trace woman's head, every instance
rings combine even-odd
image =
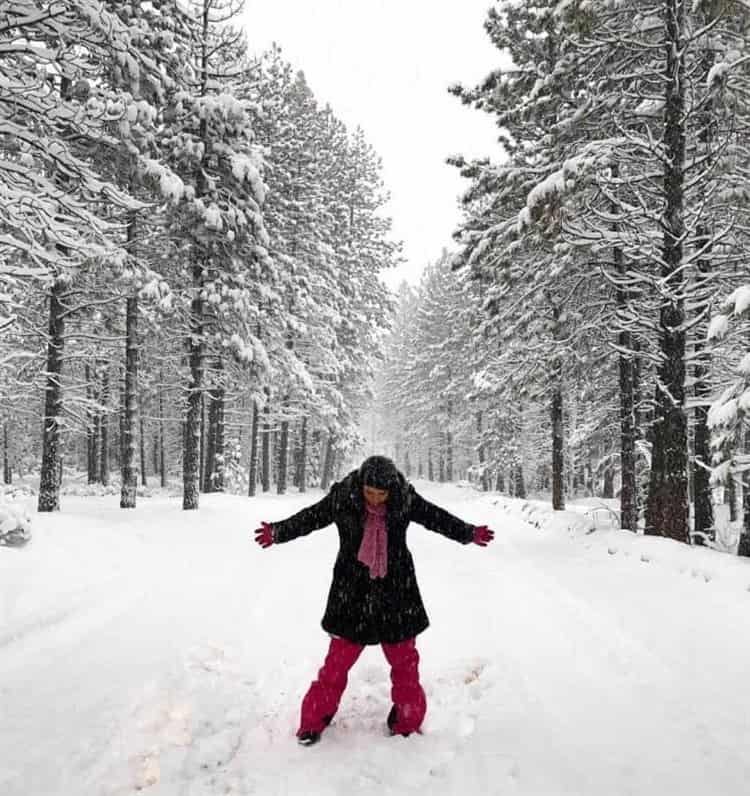
[[[393,490],[397,488],[399,483],[399,472],[392,460],[383,456],[371,456],[361,464],[359,471],[365,501],[372,505],[381,505],[387,502]]]

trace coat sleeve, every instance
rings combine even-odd
[[[452,540],[465,544],[473,542],[474,526],[466,523],[448,512],[424,499],[412,487],[410,498],[410,520],[415,522]]]
[[[335,514],[336,485],[334,485],[326,496],[318,502],[298,512],[285,520],[271,523],[274,531],[274,543],[284,543],[309,534],[334,522]]]

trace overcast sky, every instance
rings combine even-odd
[[[444,246],[451,247],[451,234],[460,218],[456,200],[465,185],[455,169],[443,163],[446,156],[460,152],[468,156],[498,154],[495,129],[490,116],[465,107],[446,90],[455,81],[473,85],[499,64],[499,53],[490,43],[482,25],[491,0],[246,0],[246,25],[251,51],[261,51],[278,42],[286,59],[304,71],[311,88],[321,104],[329,102],[337,116],[352,128],[361,124],[370,143],[383,159],[383,177],[392,197],[389,209],[396,238],[403,240],[407,263],[386,277],[386,282],[394,287],[403,277],[415,283],[426,263],[437,258]]]

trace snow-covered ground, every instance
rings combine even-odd
[[[354,669],[339,714],[317,747],[301,748],[294,741],[299,701],[322,660],[328,641],[319,626],[337,543],[332,528],[264,552],[250,540],[259,520],[282,518],[317,496],[203,497],[200,512],[182,512],[178,498],[143,498],[135,511],[121,511],[115,498],[65,498],[62,514],[34,516],[34,540],[23,549],[0,548],[0,793],[4,796],[119,796],[140,791],[152,796],[418,794],[641,795],[746,794],[750,780],[750,561],[608,529],[599,515],[570,512],[554,515],[546,509],[452,487],[418,484],[422,493],[471,522],[489,524],[498,534],[490,548],[462,547],[412,525],[410,542],[432,626],[419,640],[429,713],[421,737],[389,738],[383,730],[390,705],[388,670],[379,648],[368,648]]]

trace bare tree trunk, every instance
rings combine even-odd
[[[8,431],[7,420],[3,424],[3,480],[4,484],[8,485],[12,484],[12,470],[10,462],[9,450]]]
[[[281,423],[278,445],[278,459],[277,494],[285,494],[287,489],[288,459],[289,433],[289,421],[285,418]]]
[[[210,394],[204,390],[201,397],[200,432],[199,463],[199,489],[202,493],[207,491],[207,471],[210,471],[210,464],[207,460],[210,456],[210,441],[208,438],[210,434],[210,430],[206,415],[206,402],[211,400]]]
[[[453,435],[450,430],[453,420],[453,407],[450,400],[447,405],[448,425],[448,429],[445,435],[445,441],[446,445],[445,452],[446,456],[445,469],[445,477],[448,482],[453,482],[454,474],[454,462]]]
[[[158,431],[154,431],[152,438],[152,470],[154,475],[158,475],[160,471],[159,460],[159,443],[160,435]]]
[[[42,457],[38,505],[38,512],[48,512],[60,510],[60,494],[59,471],[61,459],[59,421],[63,405],[62,380],[62,368],[64,344],[64,325],[63,308],[61,300],[64,289],[62,279],[56,278],[53,283],[50,294],[44,416],[42,438]]]
[[[271,433],[270,424],[270,395],[268,390],[266,390],[266,401],[263,410],[263,427],[261,435],[262,445],[261,478],[263,492],[270,492],[270,473],[271,469],[270,452],[270,437]]]
[[[104,365],[104,369],[102,377],[102,389],[101,398],[103,409],[100,424],[100,431],[99,480],[104,486],[108,486],[110,481],[109,450],[109,418],[110,384],[109,364],[107,361]]]
[[[97,406],[95,410],[93,425],[92,446],[93,446],[92,455],[93,477],[92,483],[100,483],[100,471],[102,416],[102,410],[101,405],[102,401],[101,384],[99,369],[100,362],[97,360],[94,366],[92,396]]]
[[[160,484],[163,489],[167,486],[166,457],[165,427],[164,418],[163,391],[162,383],[163,381],[163,375],[160,371],[158,400],[159,408],[159,462]]]
[[[741,482],[742,524],[738,546],[737,555],[743,557],[750,557],[750,471],[746,470],[741,474]],[[750,431],[746,431],[743,435],[742,440],[742,446],[744,454],[747,455],[750,451]]]
[[[738,520],[737,504],[737,496],[736,481],[731,471],[727,477],[724,495],[724,502],[729,508],[729,519],[732,524]]]
[[[551,413],[552,443],[552,510],[564,510],[565,506],[564,493],[564,465],[563,450],[564,440],[563,417],[562,364],[560,354],[555,353],[553,358]],[[553,301],[550,294],[549,299],[552,308],[553,336],[557,340],[559,335],[560,309],[558,304]]]
[[[203,493],[210,493],[214,491],[214,487],[216,471],[216,444],[218,413],[217,397],[214,387],[204,393],[204,404],[202,425],[204,429],[202,436],[203,444],[202,489]],[[208,412],[204,411],[206,402],[208,403]]]
[[[605,499],[610,499],[614,498],[614,471],[612,467],[608,466],[604,471],[602,497]]]
[[[299,451],[297,465],[297,482],[299,491],[303,493],[306,492],[307,468],[307,439],[308,435],[307,428],[307,419],[305,416],[302,421],[299,438]]]
[[[89,484],[95,483],[97,479],[97,464],[96,455],[97,437],[95,428],[96,418],[96,414],[92,408],[92,405],[96,399],[96,392],[92,382],[92,371],[88,362],[85,366],[86,394],[88,404],[86,412],[87,423],[86,428],[87,460],[87,480]]]
[[[483,439],[483,413],[479,410],[476,415],[476,429],[478,441],[477,453],[481,476],[482,491],[489,491],[489,477],[486,465],[486,448]]]
[[[194,296],[191,303],[190,316],[190,333],[187,340],[190,368],[185,425],[183,461],[183,510],[194,510],[199,507],[201,428],[201,416],[205,346],[204,329],[205,302],[202,297],[203,279],[202,263],[194,263],[193,270]]]
[[[428,481],[435,481],[434,467],[433,456],[432,448],[428,448]]]
[[[333,432],[329,432],[327,442],[321,481],[321,489],[326,490],[328,489],[333,478],[335,458],[335,436]]]
[[[712,497],[712,490],[710,482],[711,453],[710,446],[710,431],[708,425],[708,403],[711,393],[708,377],[709,370],[704,362],[696,361],[694,390],[695,398],[703,403],[695,407],[694,449],[695,453],[693,479],[694,523],[695,536],[693,537],[695,544],[703,546],[705,538],[713,540],[715,536]],[[702,343],[696,342],[696,349],[703,348]],[[696,350],[696,357],[701,356]]]
[[[682,294],[684,280],[683,259],[684,219],[685,95],[684,36],[685,0],[664,0],[666,16],[666,97],[664,115],[664,208],[662,222],[664,237],[661,274],[665,293],[660,311],[659,339],[661,358],[657,372],[656,411],[653,427],[652,463],[646,514],[646,534],[665,536],[679,541],[690,542],[687,488],[687,421],[684,407],[685,387],[685,315]]]
[[[517,462],[514,468],[514,496],[522,499],[526,499],[526,493],[525,482],[523,472],[523,468],[520,462]]]
[[[137,487],[136,450],[136,428],[138,417],[138,349],[137,326],[138,304],[137,296],[128,297],[126,307],[126,355],[124,389],[124,421],[121,427],[123,436],[121,443],[121,485],[120,508],[135,508]]]
[[[139,419],[140,458],[141,480],[142,486],[147,486],[147,471],[146,437],[144,421],[142,415]]]
[[[215,391],[216,416],[215,425],[214,448],[214,470],[213,487],[214,491],[224,492],[225,486],[225,390],[222,384]]]
[[[633,350],[631,332],[622,329],[618,336],[619,355],[620,437],[621,486],[620,499],[620,527],[636,533],[638,517],[638,494],[635,457],[636,429],[635,404],[635,363],[633,354],[625,353]],[[625,280],[625,268],[622,250],[618,247],[614,251],[614,259],[620,280]],[[624,312],[628,302],[628,293],[621,285],[617,290],[617,303],[619,311]]]
[[[248,495],[251,497],[255,496],[257,490],[258,468],[258,441],[259,415],[258,402],[254,398],[253,406],[250,447],[249,476]]]

